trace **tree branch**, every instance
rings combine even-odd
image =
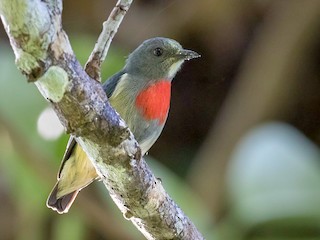
[[[61,27],[62,0],[49,1],[31,0],[1,0],[0,5],[0,14],[16,58],[16,63],[21,72],[25,74],[29,81],[34,81],[40,92],[52,105],[60,120],[70,134],[75,136],[78,142],[91,160],[108,191],[110,195],[125,217],[131,220],[136,227],[149,239],[204,239],[193,224],[167,194],[159,181],[153,174],[142,157],[140,148],[133,135],[127,127],[125,123],[110,105],[100,83],[90,78],[80,65],[73,53],[67,36]],[[105,56],[106,52],[101,56]]]
[[[10,123],[7,119],[0,115],[0,132],[2,127],[8,132],[11,138],[15,149],[23,158],[22,158],[28,166],[32,169],[35,176],[42,180],[48,187],[52,187],[52,179],[51,177],[56,175],[56,173],[53,173],[52,166],[48,164],[45,164],[45,162],[49,162],[49,159],[39,151],[33,148],[30,143],[26,141],[25,137],[20,134],[16,130]],[[126,240],[132,239],[128,232],[123,227],[119,226],[119,222],[112,219],[112,215],[109,210],[103,211],[103,207],[100,203],[100,206],[91,195],[83,195],[76,200],[81,207],[81,211],[87,216],[83,219],[87,222],[86,223],[96,229],[104,238],[108,238],[115,239],[120,237],[121,239]]]
[[[102,31],[94,48],[85,66],[85,70],[91,78],[101,82],[101,75],[100,77],[101,69],[101,65],[103,61],[104,61],[111,43],[113,38],[115,35],[126,13],[129,9],[132,2],[132,0],[119,0],[114,8],[111,13],[108,19],[103,23],[103,27]]]

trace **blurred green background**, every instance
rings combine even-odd
[[[203,58],[186,63],[173,82],[171,107],[169,117],[163,133],[148,155],[148,162],[169,193],[192,220],[208,240],[253,240],[320,239],[320,119],[320,71],[320,1],[316,0],[223,0],[136,0],[133,4],[120,28],[105,62],[102,75],[104,79],[121,69],[128,54],[145,39],[156,36],[175,38],[185,47],[199,52]],[[45,201],[54,183],[68,137],[51,114],[47,103],[33,84],[29,84],[15,67],[13,53],[4,30],[0,28],[0,240],[18,240],[103,239],[124,240],[145,238],[122,215],[110,199],[101,183],[95,183],[81,192],[68,214],[60,215],[45,207]],[[85,63],[99,34],[102,23],[108,15],[116,1],[89,0],[64,1],[63,24],[79,61]]]

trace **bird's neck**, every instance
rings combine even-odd
[[[164,124],[167,117],[170,105],[171,87],[171,81],[166,79],[160,79],[148,85],[138,93],[135,102],[136,107],[139,109],[143,117],[147,120],[158,120],[160,124]]]

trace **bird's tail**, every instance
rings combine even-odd
[[[62,196],[58,198],[57,199],[58,187],[59,182],[57,182],[57,183],[54,187],[49,196],[46,203],[47,207],[48,207],[56,211],[60,214],[67,213],[70,208],[76,197],[79,192],[79,190],[77,190]]]

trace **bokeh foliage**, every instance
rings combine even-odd
[[[2,74],[0,85],[1,93],[0,97],[1,129],[0,141],[1,147],[1,174],[4,184],[1,195],[4,202],[8,200],[13,211],[7,211],[6,204],[2,206],[4,210],[1,215],[7,223],[0,226],[1,239],[86,239],[96,235],[108,236],[112,239],[140,239],[141,235],[124,219],[108,197],[105,188],[95,184],[91,187],[95,189],[97,198],[107,202],[109,210],[102,209],[104,205],[100,203],[102,214],[101,218],[106,217],[111,221],[117,220],[116,225],[124,224],[125,228],[118,226],[123,232],[118,231],[118,237],[113,233],[91,233],[95,227],[89,226],[86,213],[82,213],[76,206],[68,214],[61,216],[46,208],[45,202],[49,192],[55,181],[56,175],[68,137],[65,133],[55,140],[44,140],[37,130],[37,119],[41,113],[48,105],[39,93],[35,86],[26,82],[23,76],[19,73],[14,64],[14,56],[9,46],[1,46],[0,64],[0,70]],[[149,157],[149,161],[158,176],[164,179],[164,184],[176,199],[182,199],[180,203],[187,213],[194,217],[194,220],[204,226],[210,222],[210,218],[202,204],[195,208],[189,208],[190,204],[195,205],[201,200],[188,188],[182,180],[168,169]],[[110,76],[121,68],[125,60],[123,50],[112,48],[109,53],[107,62],[102,72],[103,76]],[[80,62],[84,64],[95,40],[85,36],[79,36],[73,39],[71,35],[74,50]],[[104,230],[98,226],[99,231]],[[54,126],[48,124],[49,128]]]
[[[127,54],[146,38],[157,36],[171,37],[181,42],[183,46],[201,52],[202,58],[186,64],[173,83],[171,108],[167,124],[160,138],[150,152],[148,162],[169,193],[193,221],[206,238],[211,240],[282,240],[291,239],[311,240],[320,239],[319,185],[320,177],[319,157],[320,133],[319,124],[320,114],[319,107],[320,101],[319,46],[320,6],[319,1],[282,0],[250,1],[226,0],[184,0],[164,1],[136,0],[124,21],[108,55],[102,74],[104,80],[123,66]],[[143,239],[142,235],[127,221],[120,214],[101,185],[97,183],[82,191],[68,214],[59,215],[46,208],[45,203],[48,194],[55,181],[56,175],[68,136],[62,135],[56,140],[44,140],[37,131],[37,121],[40,114],[48,105],[33,84],[29,84],[15,67],[13,53],[5,39],[5,33],[0,33],[0,239]],[[73,1],[66,1],[63,22],[79,61],[84,64],[92,49],[106,14],[115,2],[99,0],[91,1],[79,0],[76,5]]]

